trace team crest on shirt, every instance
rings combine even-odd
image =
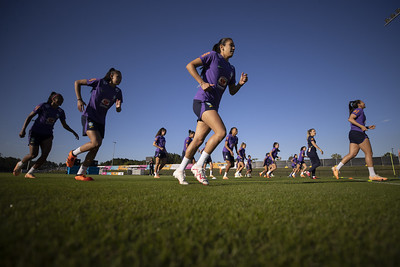
[[[109,99],[104,99],[102,100],[101,101],[101,106],[103,107],[108,108],[111,102]]]
[[[89,128],[93,128],[94,126],[93,122],[89,122],[88,125]]]
[[[224,88],[226,88],[228,81],[228,79],[226,78],[227,77],[221,76],[218,81],[218,85]]]
[[[214,106],[209,102],[205,102],[205,104],[207,104],[209,108],[212,108]]]
[[[46,124],[53,125],[55,123],[56,119],[54,118],[49,117],[48,119],[47,117]]]

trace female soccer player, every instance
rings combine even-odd
[[[369,179],[375,181],[386,181],[387,179],[376,174],[374,169],[372,156],[373,154],[369,138],[365,132],[370,129],[375,129],[375,125],[365,126],[366,117],[364,113],[364,110],[366,106],[364,102],[360,100],[349,101],[349,111],[350,115],[348,121],[350,122],[351,128],[349,134],[350,145],[349,148],[349,152],[340,162],[337,167],[332,167],[333,175],[339,180],[339,171],[346,163],[357,155],[360,149],[364,152],[365,156],[365,160],[368,167],[369,175]]]
[[[302,146],[300,150],[297,162],[296,171],[297,172],[301,171],[300,172],[300,176],[303,177],[305,177],[304,173],[307,167],[307,166],[304,161],[305,156],[305,152],[307,148],[304,146]]]
[[[307,131],[307,139],[308,145],[307,156],[310,158],[312,166],[306,173],[307,175],[313,179],[317,179],[316,174],[315,176],[316,168],[320,166],[320,160],[316,151],[317,148],[323,155],[323,152],[321,148],[317,146],[317,145],[315,140],[316,130],[312,128]]]
[[[247,168],[246,177],[251,177],[252,169],[252,162],[251,155],[248,155],[248,157],[246,167]]]
[[[238,131],[236,127],[231,127],[230,131],[225,140],[225,144],[223,150],[223,156],[227,164],[225,169],[225,173],[224,174],[223,179],[227,180],[228,179],[228,173],[230,169],[230,168],[234,166],[234,154],[233,149],[237,150],[236,151],[236,154],[238,154],[237,146],[238,142],[238,138],[237,135]]]
[[[245,166],[244,161],[246,158],[247,160],[245,151],[246,145],[244,142],[242,142],[238,152],[238,156],[237,157],[238,161],[237,170],[235,174],[235,177],[242,177],[241,171],[243,170]]]
[[[165,128],[160,128],[157,133],[153,145],[154,146],[156,147],[155,156],[156,161],[155,166],[155,174],[154,178],[160,178],[159,173],[159,172],[164,166],[166,162],[167,156],[167,152],[165,146],[166,142],[165,138],[166,132],[167,132]]]
[[[266,173],[266,177],[269,178],[273,177],[273,172],[277,169],[276,160],[280,158],[276,155],[278,155],[278,152],[280,152],[279,148],[279,144],[278,142],[274,142],[273,145],[273,149],[271,150],[269,158],[270,158],[271,164],[270,164],[268,172]]]
[[[263,163],[264,170],[261,172],[259,174],[260,177],[264,175],[265,179],[267,177],[266,174],[268,172],[270,164],[272,163],[270,157],[270,153],[268,152],[265,157]]]
[[[123,102],[121,89],[116,86],[121,83],[122,77],[121,72],[113,68],[112,67],[102,79],[83,79],[75,81],[75,92],[77,99],[77,106],[79,111],[83,112],[82,116],[83,136],[88,136],[90,141],[74,150],[70,150],[66,163],[67,167],[72,167],[78,155],[82,153],[87,152],[85,159],[81,165],[75,178],[76,180],[83,181],[91,181],[94,179],[86,176],[86,171],[95,158],[105,136],[105,127],[106,115],[109,109],[115,104],[117,113],[121,111],[121,103]],[[88,106],[82,99],[81,92],[81,86],[84,85],[92,87]]]
[[[209,140],[199,160],[193,166],[191,170],[199,182],[205,185],[208,184],[203,167],[204,162],[226,135],[226,129],[224,124],[218,113],[219,105],[223,94],[227,86],[231,95],[235,95],[248,80],[247,74],[242,73],[238,84],[236,84],[235,75],[235,68],[229,63],[229,59],[233,56],[235,49],[234,41],[230,38],[223,38],[214,46],[211,52],[208,52],[190,62],[186,68],[192,76],[199,84],[199,89],[194,98],[193,105],[193,109],[198,118],[196,133],[192,142],[187,149],[186,154],[179,168],[174,172],[174,176],[179,180],[180,184],[186,184],[184,170],[192,158],[211,130],[215,131]],[[203,66],[200,76],[195,68]]]
[[[297,171],[298,155],[296,154],[295,153],[292,159],[291,158],[292,166],[292,171],[289,176],[290,177],[296,178],[295,177],[297,176],[295,175]]]
[[[182,155],[182,160],[185,156],[187,148],[190,144],[192,141],[195,134],[195,132],[191,130],[189,130],[189,136],[185,139],[184,144]],[[196,164],[194,163],[196,162],[193,156],[192,160],[192,164]]]
[[[53,132],[54,125],[59,118],[63,127],[68,131],[74,134],[79,141],[79,135],[67,125],[64,111],[60,107],[64,100],[62,95],[54,92],[52,92],[49,97],[47,102],[39,104],[27,117],[19,134],[22,139],[26,134],[26,129],[31,120],[37,115],[38,116],[29,132],[29,153],[20,161],[16,165],[13,171],[14,176],[19,175],[24,164],[33,159],[38,155],[40,146],[42,153],[40,157],[25,175],[26,178],[36,178],[33,173],[45,162],[52,148]]]

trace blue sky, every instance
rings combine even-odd
[[[366,104],[367,124],[377,124],[377,129],[368,132],[376,157],[400,147],[399,88],[400,66],[400,18],[395,19],[389,26],[384,27],[384,19],[400,7],[400,1],[250,1],[62,1],[1,1],[0,6],[2,13],[0,20],[1,47],[0,75],[2,82],[3,103],[1,107],[0,152],[3,156],[23,157],[28,151],[27,138],[19,139],[18,134],[26,117],[37,104],[45,101],[52,90],[63,94],[67,122],[76,132],[81,133],[80,114],[76,107],[74,80],[86,78],[101,78],[111,66],[121,70],[124,79],[120,85],[124,98],[121,113],[116,113],[114,107],[108,112],[105,139],[97,157],[99,161],[111,160],[114,140],[116,142],[115,157],[141,159],[154,154],[153,140],[158,128],[166,127],[167,151],[180,154],[188,129],[195,129],[196,118],[192,111],[192,101],[197,89],[196,82],[185,69],[187,63],[206,52],[222,37],[232,37],[236,45],[236,52],[230,63],[236,66],[236,73],[247,72],[250,80],[233,98],[227,91],[221,101],[220,113],[228,130],[233,126],[238,127],[239,142],[247,142],[246,152],[261,160],[275,141],[280,142],[281,158],[286,159],[306,143],[306,130],[314,127],[317,131],[316,141],[325,153],[321,158],[328,158],[334,153],[345,155],[348,151],[348,104],[349,100],[362,99]],[[55,127],[53,149],[48,159],[55,162],[64,162],[68,151],[88,141],[86,136],[78,141],[57,122]],[[222,142],[213,154],[214,161],[222,161]],[[83,97],[88,102],[90,87],[83,87]]]

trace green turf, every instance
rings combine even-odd
[[[220,176],[208,186],[201,185],[188,175],[189,186],[180,186],[174,178],[164,175],[159,180],[146,176],[93,176],[95,182],[80,182],[73,180],[73,176],[58,174],[39,174],[36,180],[0,173],[0,209],[1,213],[0,230],[0,266],[277,266],[400,266],[400,179],[393,179],[385,183],[367,182],[367,177],[356,177],[352,180],[346,179],[335,180],[329,175],[315,181],[308,178],[296,178],[278,177],[267,180],[259,177],[222,180]]]

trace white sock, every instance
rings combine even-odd
[[[82,153],[80,147],[78,147],[78,148],[72,151],[72,153],[75,157],[76,156]]]
[[[227,177],[227,172],[225,172],[224,177]]]
[[[33,174],[33,173],[36,169],[34,167],[30,167],[32,168],[28,171],[29,174]]]
[[[23,166],[23,162],[21,161],[20,160],[17,164],[18,168],[21,168]]]
[[[369,176],[373,176],[371,177],[376,176],[376,174],[374,170],[374,167],[369,167],[368,166]]]
[[[213,170],[210,170],[210,176],[213,175]]]
[[[191,159],[189,159],[185,157],[184,157],[182,161],[177,170],[182,171],[184,171],[187,165],[189,164],[190,160]]]
[[[77,173],[77,175],[85,175],[88,167],[87,167],[83,165],[81,165]]]
[[[196,164],[198,167],[202,167],[203,166],[205,161],[208,159],[209,155],[207,152],[203,151],[200,158],[197,162]]]
[[[341,167],[345,166],[344,165],[341,161],[337,166],[336,169],[339,171]]]
[[[270,175],[271,172],[269,171],[268,170],[267,175]]]
[[[304,175],[304,172],[301,172],[301,175]]]

